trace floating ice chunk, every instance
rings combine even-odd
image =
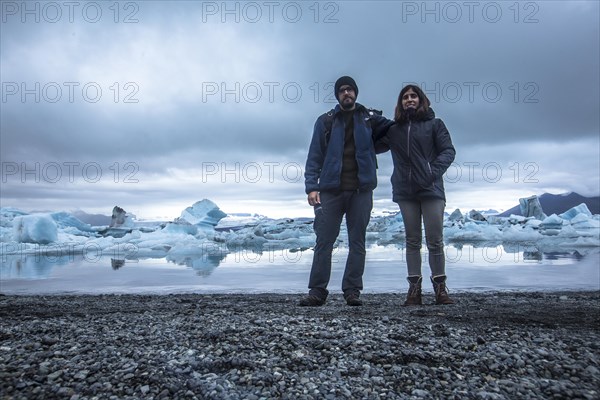
[[[190,207],[188,207],[184,210],[179,218],[174,221],[176,223],[181,220],[193,225],[204,228],[214,228],[220,220],[227,216],[215,203],[207,199],[202,200],[197,202]]]
[[[540,234],[541,233],[548,236],[555,236],[560,234],[561,233],[561,229],[547,228],[540,230]]]
[[[112,211],[112,215],[111,222],[109,227],[120,228],[134,228],[134,223],[132,218],[125,210],[118,206],[115,206]]]
[[[468,215],[470,220],[482,222],[486,222],[487,221],[485,217],[478,211],[474,210],[471,210]]]
[[[468,222],[461,226],[455,226],[449,227],[444,230],[444,234],[445,238],[455,241],[479,241],[502,240],[502,233],[496,226],[485,224],[480,224],[473,222]]]
[[[7,226],[12,222],[15,217],[24,215],[28,215],[28,213],[12,207],[1,207],[0,210],[0,226]]]
[[[592,214],[589,209],[585,203],[581,203],[581,204],[572,208],[561,214],[560,215],[561,218],[565,220],[571,220],[580,214],[583,214],[589,217],[592,217]]]
[[[571,225],[576,229],[589,229],[600,228],[600,221],[589,217],[585,213],[581,213],[570,220]]]
[[[504,241],[514,242],[529,241],[534,241],[540,239],[541,237],[540,233],[532,227],[527,225],[523,226],[513,225],[506,228],[502,233],[502,237]]]
[[[367,228],[367,232],[394,233],[400,232],[404,231],[404,226],[402,217],[400,211],[394,215],[390,215],[372,218]]]
[[[55,222],[49,214],[35,214],[31,215],[18,216],[13,221],[13,234],[15,242],[28,243],[47,244],[55,242],[58,237],[58,228]]]
[[[491,224],[501,225],[507,222],[507,218],[506,217],[502,217],[495,215],[485,215],[485,217],[488,223]]]
[[[596,234],[594,237],[579,237],[575,240],[576,241],[570,245],[574,246],[591,247],[596,247],[600,246],[600,240]]]
[[[507,219],[510,224],[516,224],[525,223],[529,220],[527,219],[529,218],[518,215],[512,214]]]
[[[563,227],[563,220],[555,214],[553,214],[550,216],[545,218],[540,225],[540,233],[549,236],[553,236],[558,235]]]
[[[551,216],[547,217],[542,221],[541,226],[546,227],[558,227],[558,228],[562,227],[563,223],[563,219],[556,215],[557,214],[552,214]]]
[[[241,233],[235,232],[237,233],[231,233],[226,235],[226,242],[228,247],[234,249],[240,249],[244,248],[253,249],[262,249],[263,245],[269,241],[261,236],[256,235],[252,232],[247,232]]]
[[[561,237],[575,238],[580,236],[578,232],[570,225],[565,225],[563,228],[558,231],[558,235]]]
[[[77,218],[71,214],[66,212],[56,212],[49,214],[56,223],[58,228],[64,230],[69,230],[70,233],[77,234],[77,230],[81,233],[86,232],[94,232],[93,228],[88,224],[81,221]],[[67,229],[69,228],[75,228],[73,229]]]
[[[453,221],[464,221],[464,218],[460,210],[460,209],[457,208],[452,212],[448,218],[448,220]]]
[[[288,228],[289,229],[284,229],[283,231],[276,233],[269,233],[265,234],[264,238],[271,240],[284,240],[288,239],[293,238],[295,239],[300,238],[300,230],[296,229],[292,229]]]
[[[583,213],[579,213],[581,214],[578,214],[570,220],[570,222],[572,225],[583,222],[589,221],[591,216],[589,216]]]
[[[215,229],[224,231],[227,230],[238,230],[247,227],[254,226],[258,224],[263,220],[268,219],[267,217],[259,214],[241,213],[236,213],[232,214],[228,214],[227,216],[220,220]]]
[[[542,220],[546,218],[546,216],[544,213],[538,197],[536,195],[526,198],[521,198],[519,199],[521,214],[525,217],[534,217],[537,219]]]
[[[530,228],[538,229],[542,223],[543,222],[537,219],[530,219],[526,221],[525,226],[532,227]]]
[[[133,221],[133,217],[120,207],[116,206],[113,208],[111,220],[109,227],[97,231],[99,234],[105,236],[110,236],[116,238],[121,238],[128,234],[132,232],[135,227],[135,222]]]
[[[181,223],[169,223],[163,228],[162,232],[167,233],[173,234],[196,235],[198,232],[198,226],[189,224],[185,224]]]

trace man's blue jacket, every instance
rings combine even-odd
[[[305,168],[305,190],[307,194],[314,191],[339,191],[340,187],[345,133],[345,125],[341,114],[342,110],[339,104],[332,110],[333,118],[329,138],[327,138],[327,118],[332,118],[325,113],[318,118],[315,124]],[[358,166],[359,191],[373,190],[377,185],[377,178],[376,174],[377,164],[373,138],[379,138],[385,134],[393,122],[378,114],[371,112],[361,104],[357,103],[354,115],[354,136],[356,152],[355,156]]]

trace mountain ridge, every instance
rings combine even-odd
[[[557,194],[545,193],[539,196],[538,197],[543,210],[546,215],[556,214],[559,215],[576,206],[585,203],[592,214],[600,214],[600,196],[592,197],[586,197],[574,192],[567,192],[569,193]],[[522,215],[519,204],[517,206],[505,211],[497,216],[506,217],[512,214],[517,215]]]

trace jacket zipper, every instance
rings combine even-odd
[[[410,163],[410,134],[411,126],[411,122],[409,119],[409,122],[407,134],[407,154],[409,162],[410,167],[409,168],[409,181],[408,183],[409,185],[412,179],[412,166]]]

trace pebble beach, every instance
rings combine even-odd
[[[423,306],[402,307],[405,294],[363,294],[363,307],[348,307],[340,294],[332,294],[323,307],[307,308],[297,306],[300,294],[232,294],[0,296],[0,399],[429,399],[600,399],[600,292],[558,292],[450,293],[457,304],[434,307],[431,293]]]

